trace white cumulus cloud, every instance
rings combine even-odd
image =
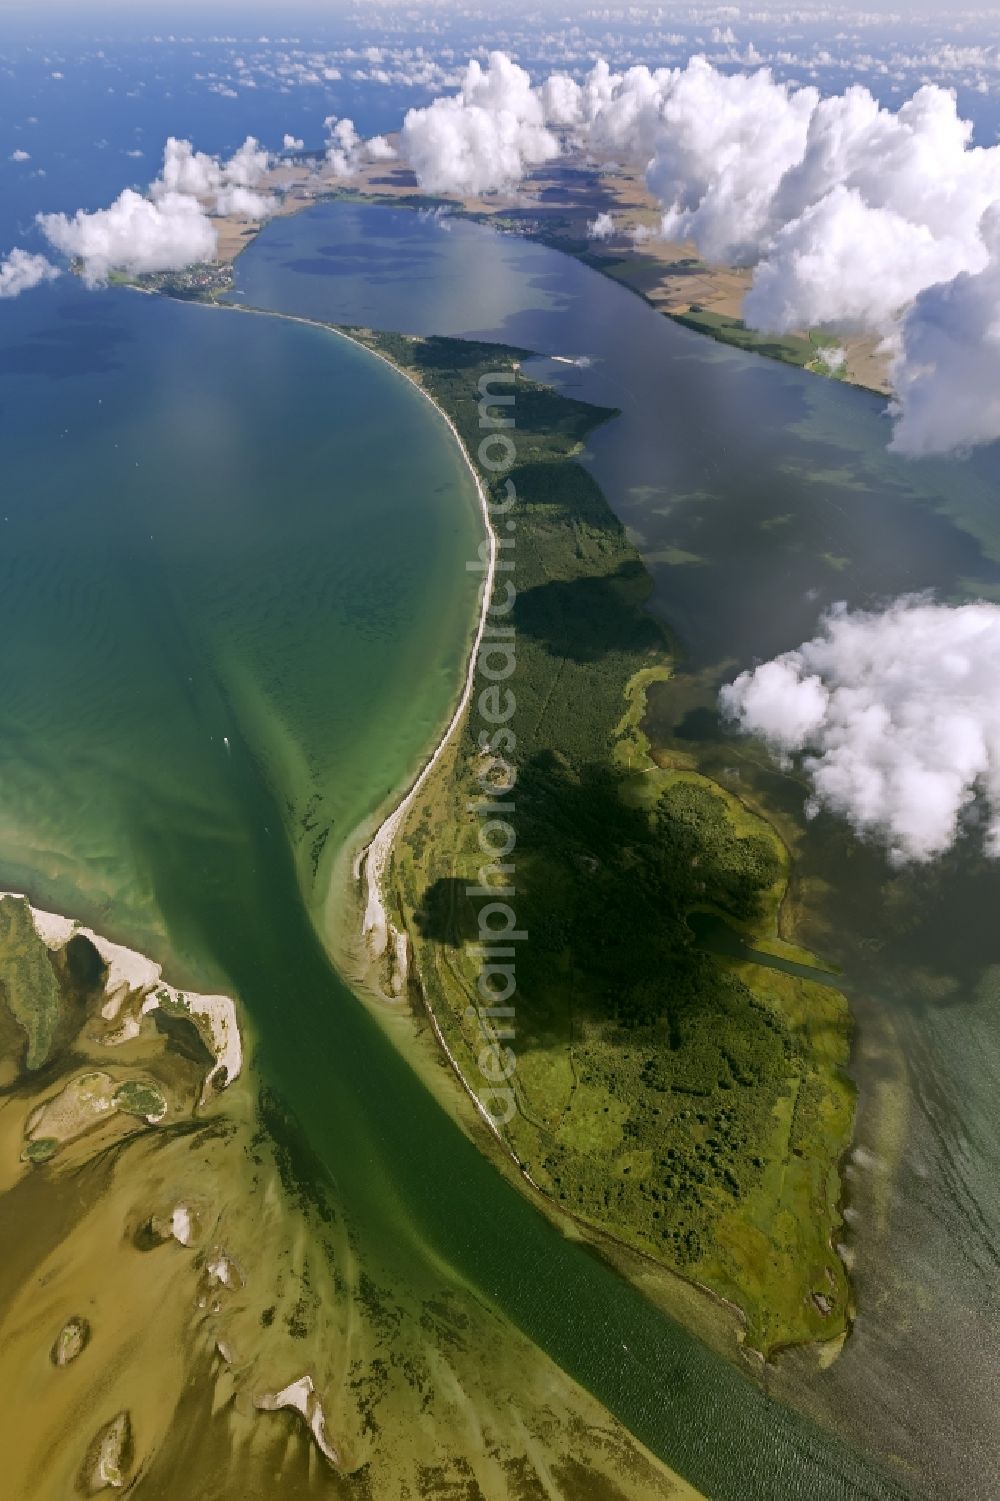
[[[703,58],[694,57],[684,70],[676,70],[663,80],[654,153],[647,170],[648,185],[665,207],[663,229],[668,238],[692,238],[707,259],[734,264],[754,263],[772,236],[772,205],[783,178],[803,157],[811,118],[820,98],[815,88],[795,90],[775,83],[769,72],[722,74]]]
[[[172,194],[182,194],[203,199],[215,198],[215,211],[221,214],[243,213],[255,218],[264,218],[273,208],[273,201],[252,191],[270,167],[270,155],[253,136],[248,136],[241,147],[228,160],[195,150],[190,141],[169,136],[165,145],[161,174],[150,186],[150,197],[157,202]]]
[[[469,195],[517,186],[529,169],[559,153],[558,128],[584,149],[640,163],[662,210],[661,232],[669,239],[691,239],[708,261],[755,268],[742,313],[749,325],[772,333],[817,328],[873,334],[894,350],[895,447],[917,455],[1000,439],[1000,402],[991,398],[1000,337],[989,307],[1000,282],[999,258],[984,227],[1000,198],[1000,146],[974,147],[971,125],[960,117],[953,91],[926,83],[896,109],[884,107],[861,85],[824,99],[817,88],[777,81],[769,70],[722,72],[701,55],[676,68],[635,66],[618,73],[600,58],[581,82],[557,71],[534,87],[527,73],[502,52],[493,52],[486,70],[473,60],[458,93],[406,114],[399,148],[424,188]],[[340,143],[334,160],[353,166],[352,143]],[[602,214],[588,231],[599,238],[610,230]]]
[[[847,819],[859,835],[880,838],[894,861],[928,861],[945,853],[957,839],[964,818],[975,806],[981,811],[986,852],[1000,858],[1000,606],[983,601],[952,607],[911,595],[880,612],[851,612],[839,605],[824,620],[819,634],[798,648],[741,675],[720,693],[722,709],[744,732],[761,737],[783,758],[798,757],[812,787],[811,812],[823,807]]]
[[[989,303],[997,288],[995,238],[983,229],[1000,200],[1000,146],[974,147],[971,124],[960,117],[952,91],[927,83],[895,110],[882,107],[867,89],[855,85],[839,95],[821,99],[817,90],[777,82],[768,71],[724,74],[697,56],[681,70],[632,69],[618,76],[599,63],[581,89],[578,125],[582,140],[623,150],[646,164],[648,185],[664,207],[662,231],[669,238],[691,238],[707,260],[756,268],[742,312],[749,325],[774,333],[814,327],[875,333],[895,347],[896,447],[914,455],[1000,439],[1000,405],[980,383],[997,369],[997,334]],[[945,316],[962,319],[949,335]]]
[[[396,150],[384,136],[378,135],[368,139],[365,143],[365,154],[369,160],[373,162],[394,160],[397,156]]]
[[[81,264],[84,277],[90,286],[104,282],[113,269],[138,274],[179,269],[214,257],[217,246],[217,233],[199,201],[186,193],[166,192],[151,200],[130,189],[126,189],[110,207],[89,213],[79,209],[72,217],[62,214],[39,214],[38,223],[52,246]]]
[[[861,85],[824,99],[816,88],[778,81],[768,70],[723,72],[698,55],[680,67],[631,66],[617,73],[601,58],[580,81],[560,71],[537,83],[504,52],[494,51],[485,67],[473,59],[463,73],[440,73],[436,81],[461,79],[457,93],[406,113],[398,153],[428,191],[473,195],[516,187],[530,169],[558,156],[562,131],[583,150],[640,164],[662,209],[661,232],[670,239],[690,238],[707,260],[753,267],[753,281],[742,310],[749,325],[774,333],[810,328],[873,333],[893,351],[894,447],[916,456],[1000,440],[1000,400],[996,400],[1000,332],[992,312],[1000,287],[1000,146],[976,147],[952,91],[926,83],[895,109],[884,107]],[[170,137],[150,197],[157,206],[179,195],[217,212],[265,217],[274,205],[258,188],[271,163],[268,152],[251,136],[229,160],[195,150],[191,142]],[[350,119],[329,116],[326,160],[335,174],[349,179],[365,161],[392,160],[393,149],[382,135],[365,142]],[[123,195],[107,214],[141,223],[150,240],[197,239],[201,259],[206,238],[196,214],[173,205],[154,223]],[[611,232],[603,213],[589,227],[595,239]],[[300,139],[286,135],[285,150],[301,149]],[[319,58],[310,61],[310,77],[321,78]]]
[[[613,216],[608,212],[604,211],[599,213],[587,226],[587,233],[589,238],[597,240],[605,240],[611,238],[616,232],[616,225]]]
[[[400,137],[400,154],[413,169],[421,186],[431,191],[478,194],[518,184],[527,168],[554,158],[559,153],[559,141],[546,126],[542,98],[532,87],[528,73],[502,52],[492,52],[485,71],[475,59],[469,63],[459,94],[437,99],[427,108],[408,110]]]
[[[33,254],[16,247],[0,264],[0,298],[13,298],[45,281],[53,279],[59,275],[58,269],[42,255]]]
[[[360,136],[352,120],[331,115],[323,121],[328,134],[325,154],[327,164],[338,177],[349,178],[355,175],[364,162],[388,161],[394,159],[397,153],[385,137],[378,135],[365,140]]]
[[[215,201],[215,212],[220,215],[237,215],[256,220],[262,220],[274,211],[277,201],[271,196],[237,185],[225,188],[217,194]]]
[[[227,162],[222,163],[222,173],[225,184],[252,189],[261,179],[267,171],[270,164],[270,153],[252,136],[248,136],[242,145]]]
[[[984,217],[984,234],[990,257],[981,272],[958,275],[953,281],[928,288],[917,297],[903,319],[892,375],[897,418],[891,446],[899,452],[916,455],[968,448],[996,440],[1000,433],[1000,204]]]
[[[326,162],[336,175],[342,177],[349,177],[354,175],[361,163],[363,143],[352,120],[331,115],[325,119],[324,124],[328,132],[326,152]]]
[[[544,117],[547,122],[554,125],[567,126],[580,124],[582,114],[582,88],[574,79],[564,74],[552,74],[543,84],[540,91]]]
[[[150,192],[154,200],[173,192],[203,197],[221,189],[223,182],[223,172],[217,157],[195,150],[191,142],[171,136],[166,140],[160,177],[151,185]]]
[[[888,333],[900,312],[926,287],[956,277],[962,270],[985,263],[986,251],[978,235],[968,242],[949,234],[936,237],[926,224],[917,223],[893,210],[867,203],[857,189],[838,185],[796,219],[779,230],[758,266],[743,305],[743,316],[751,326],[776,332],[821,326]]]

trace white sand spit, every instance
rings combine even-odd
[[[311,1376],[305,1374],[276,1393],[265,1393],[255,1398],[255,1405],[259,1410],[273,1411],[285,1408],[292,1408],[301,1414],[312,1434],[318,1448],[331,1465],[338,1468],[341,1462],[339,1453],[327,1436],[325,1414]]]
[[[216,1069],[223,1068],[225,1077],[218,1081],[221,1088],[233,1082],[242,1069],[242,1042],[235,1003],[230,997],[181,991],[163,982],[161,965],[141,953],[112,942],[70,918],[29,906],[36,932],[51,950],[59,951],[77,934],[92,942],[107,967],[105,989],[108,999],[101,1011],[106,1021],[115,1021],[128,997],[140,997],[139,1015],[147,1014],[161,1007],[186,1011],[201,1022],[199,1029],[210,1043],[216,1060]],[[135,1037],[140,1029],[139,1017],[129,1011],[118,1031],[105,1039],[108,1045],[119,1045]],[[0,892],[0,900],[6,897],[27,901],[21,892]]]

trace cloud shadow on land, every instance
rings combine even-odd
[[[607,768],[588,766],[574,772],[553,752],[535,755],[520,767],[517,786],[516,906],[518,925],[530,934],[518,957],[521,1023],[530,1032],[547,1030],[555,996],[564,997],[571,973],[574,1010],[595,1020],[610,1020],[627,1027],[671,1019],[672,1047],[681,1016],[717,1012],[723,994],[735,988],[710,955],[698,947],[686,913],[704,904],[735,921],[753,919],[779,871],[774,850],[763,837],[736,838],[719,799],[707,788],[684,783],[667,788],[651,812],[622,801],[622,776]],[[425,888],[415,921],[421,937],[456,949],[478,940],[481,899],[465,895],[474,873],[471,859],[468,878],[440,876]]]
[[[434,881],[424,891],[420,906],[414,915],[417,930],[424,939],[456,949],[460,948],[467,942],[475,941],[477,920],[475,911],[465,898],[466,881],[456,877],[443,877]]]
[[[575,770],[554,752],[528,757],[518,776],[512,907],[527,938],[517,945],[512,1048],[516,1057],[518,1107],[553,1194],[586,1217],[616,1230],[643,1224],[674,1265],[691,1265],[702,1255],[719,1212],[731,1212],[762,1183],[772,1139],[775,1107],[788,1093],[790,1079],[802,1080],[802,1099],[826,1099],[821,1049],[842,1044],[838,1007],[804,1021],[787,1001],[791,978],[765,971],[752,992],[730,963],[700,944],[688,915],[708,909],[731,923],[754,919],[781,872],[773,841],[761,835],[738,836],[720,797],[705,782],[674,781],[650,808],[631,807],[622,800],[623,775],[592,763]],[[417,918],[418,940],[444,946],[436,961],[425,953],[421,965],[446,1028],[453,1028],[478,994],[472,956],[460,950],[480,941],[479,914],[485,898],[466,895],[481,861],[474,828],[454,822],[423,870],[449,872],[426,885]],[[791,1151],[816,1152],[809,1112],[794,1121]],[[465,1042],[476,1043],[463,1022]]]
[[[635,588],[648,589],[648,576],[640,560],[625,562],[615,573],[599,577],[587,576],[572,580],[552,580],[519,593],[511,616],[517,632],[539,642],[551,655],[579,663],[593,662],[613,652],[654,649],[663,642],[659,627],[651,620],[635,614]]]

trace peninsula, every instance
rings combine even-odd
[[[855,1094],[847,1073],[851,1031],[847,1000],[781,926],[792,860],[773,826],[721,784],[652,750],[642,730],[647,687],[672,671],[671,643],[644,606],[652,584],[634,545],[577,457],[591,430],[616,414],[560,395],[522,375],[523,349],[330,326],[397,367],[440,408],[475,475],[480,380],[507,371],[517,389],[516,505],[508,518],[518,535],[517,601],[510,617],[518,642],[516,762],[522,823],[518,869],[519,906],[529,934],[518,978],[516,1111],[500,1124],[492,1120],[476,1075],[484,1040],[476,1006],[476,912],[463,893],[475,886],[482,861],[473,814],[483,759],[468,712],[483,615],[471,645],[468,672],[450,719],[427,761],[354,862],[374,985],[394,1005],[404,998],[430,1021],[436,1042],[494,1140],[561,1216],[671,1272],[736,1310],[739,1341],[762,1357],[819,1340],[833,1354],[849,1329],[853,1311],[842,1241],[840,1163],[851,1146]],[[311,898],[334,952],[342,893]],[[738,939],[733,954],[699,937],[705,914]],[[484,605],[489,603],[495,542],[487,524]],[[219,304],[212,288],[191,290],[196,299],[255,314],[246,304]],[[504,490],[476,479],[483,511]],[[176,296],[169,279],[155,289]]]
[[[518,462],[507,478],[486,488],[495,505],[512,482],[518,498],[505,520],[517,530],[517,599],[509,618],[517,639],[516,710],[511,721],[519,814],[517,885],[519,925],[532,937],[519,954],[513,1113],[497,1122],[484,1102],[481,1058],[502,1034],[483,1021],[476,980],[480,931],[472,893],[483,880],[475,810],[490,759],[473,732],[466,691],[429,764],[369,845],[365,907],[373,958],[389,999],[405,995],[427,1018],[458,1079],[526,1178],[579,1223],[632,1248],[739,1309],[746,1346],[766,1356],[789,1344],[841,1340],[850,1323],[851,1295],[840,1254],[839,1163],[852,1141],[853,1088],[846,1075],[851,1025],[846,1000],[781,929],[791,858],[771,824],[717,782],[652,755],[642,728],[647,687],[670,673],[670,644],[645,608],[650,578],[603,495],[575,458],[590,431],[615,413],[563,397],[519,373],[521,351],[463,341],[346,331],[395,363],[440,403],[470,454],[478,441],[480,382],[506,370],[516,383]],[[698,914],[716,916],[744,945],[742,956],[726,957],[698,941]]]

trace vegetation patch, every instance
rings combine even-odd
[[[71,1364],[82,1352],[89,1342],[91,1335],[91,1327],[88,1319],[75,1315],[67,1321],[60,1331],[50,1351],[50,1358],[54,1366],[61,1368]]]
[[[158,1121],[165,1115],[167,1107],[165,1099],[159,1089],[149,1079],[127,1080],[118,1087],[113,1096],[113,1103],[117,1108],[130,1114]]]
[[[59,1143],[55,1137],[41,1137],[26,1143],[21,1154],[23,1160],[35,1165],[39,1165],[48,1161],[53,1157],[58,1149]]]
[[[815,330],[804,336],[794,334],[778,335],[764,333],[748,327],[743,320],[693,304],[689,311],[668,314],[675,322],[726,344],[838,379],[844,379],[844,368],[833,362],[828,352],[837,349],[837,340],[831,336]]]
[[[62,1143],[73,1139],[115,1113],[115,1082],[106,1072],[94,1070],[70,1079],[57,1094],[42,1105],[29,1117],[28,1129],[31,1139],[50,1138]]]
[[[7,895],[0,900],[0,993],[9,1013],[27,1037],[24,1066],[30,1070],[37,1070],[50,1058],[63,1014],[62,995],[47,947],[36,931],[29,903],[22,898]]]

